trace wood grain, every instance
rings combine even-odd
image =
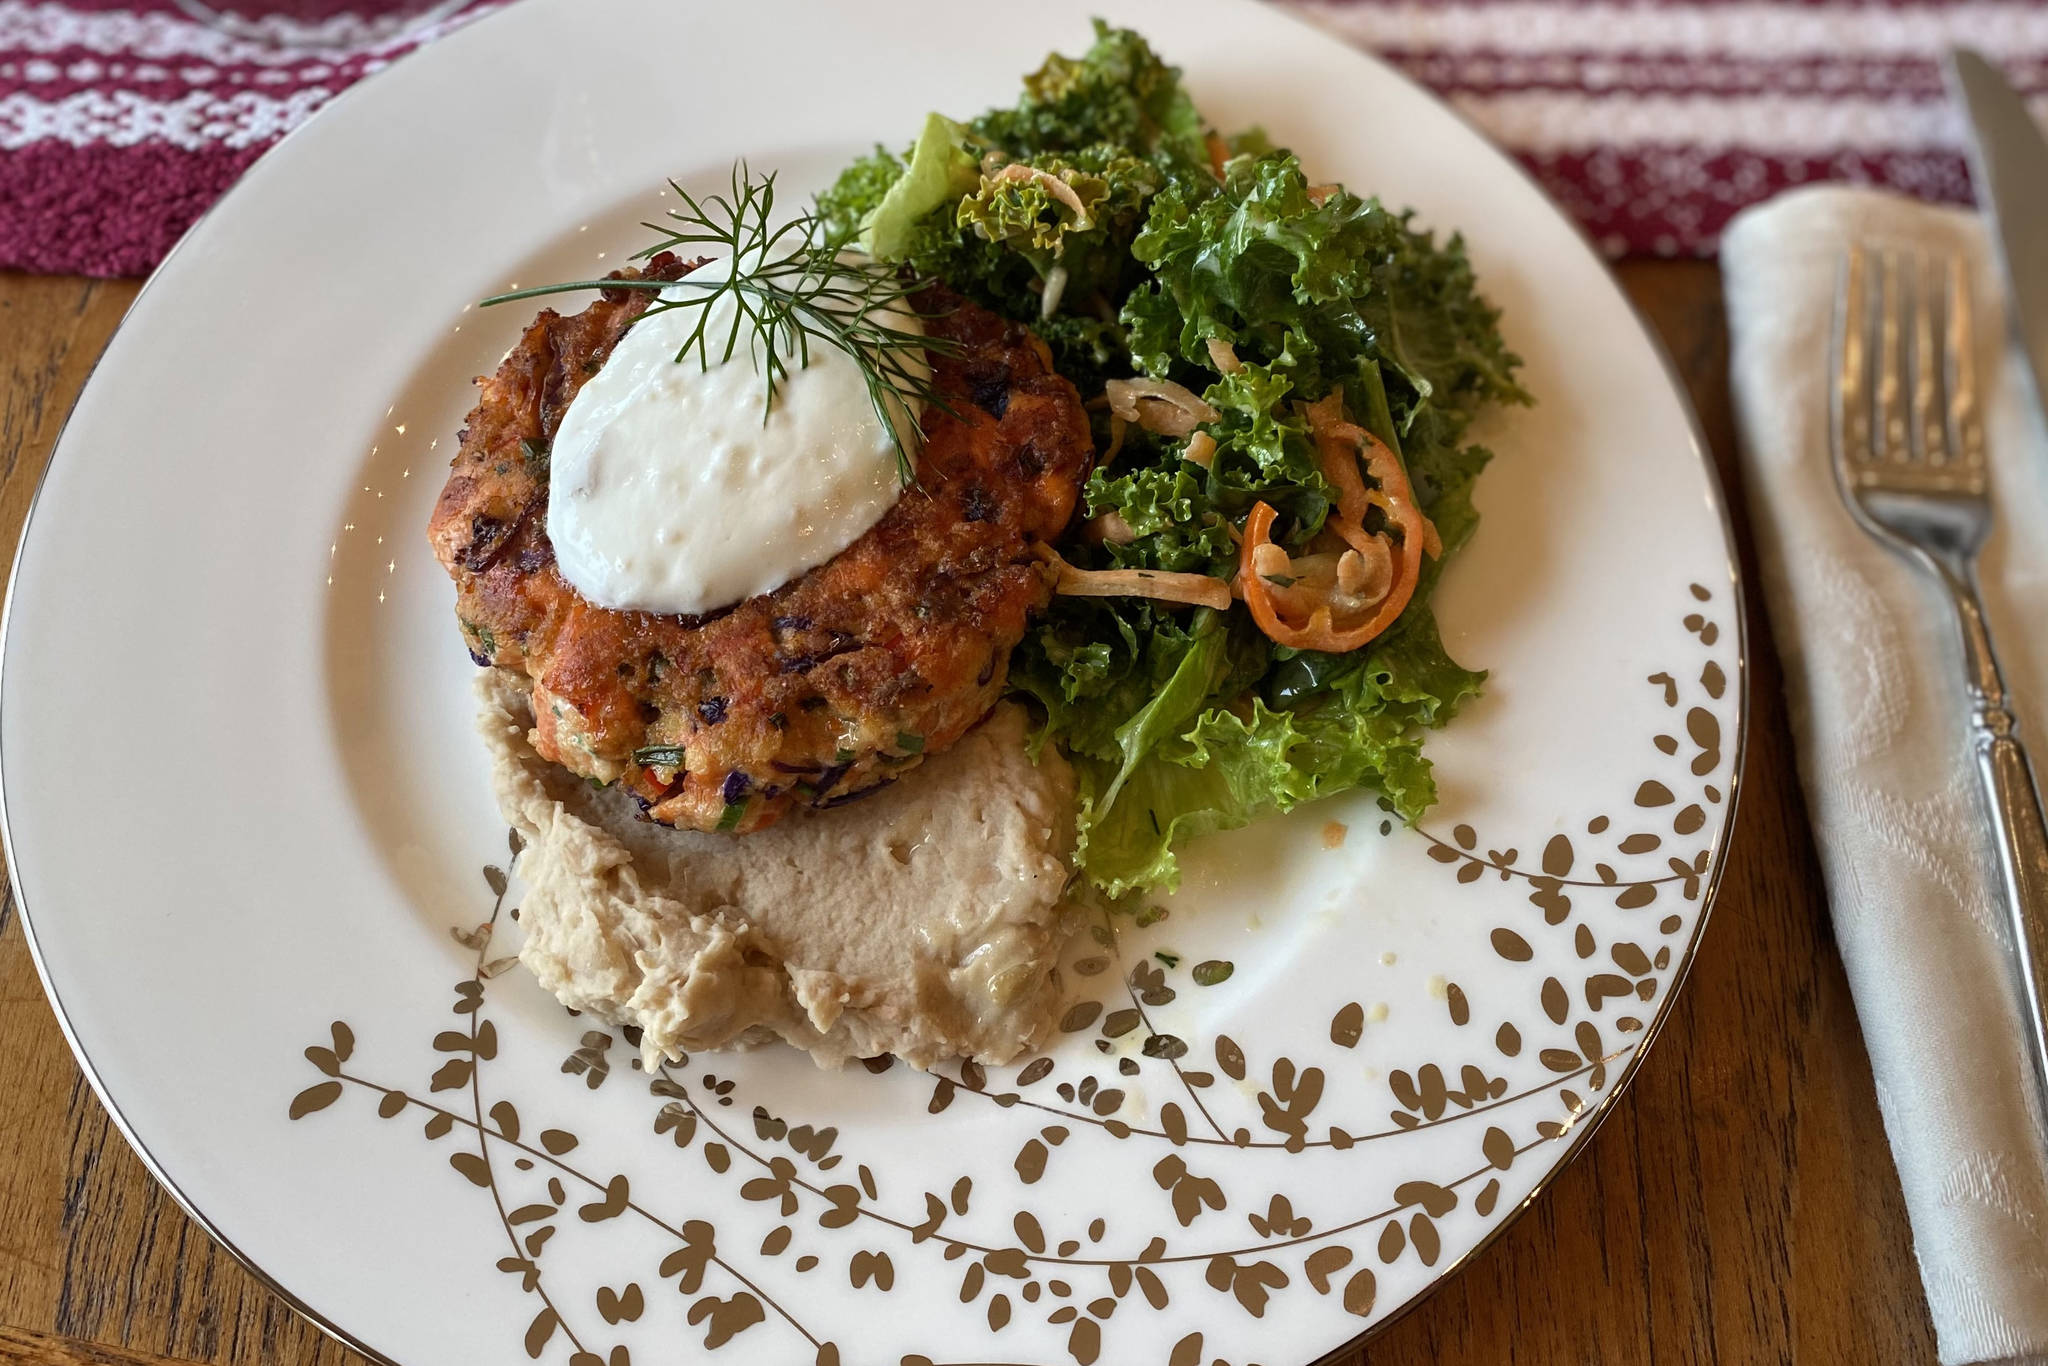
[[[1341,1355],[1332,1366],[1586,1366],[1935,1361],[1933,1341],[1850,997],[1825,919],[1823,896],[1786,728],[1777,657],[1751,600],[1752,732],[1731,861],[1699,958],[1663,1036],[1586,1154],[1474,1264],[1361,1352]],[[0,1303],[0,1362],[172,1366],[168,1358],[227,1366],[354,1366],[362,1360],[326,1339],[211,1243],[149,1178],[80,1077],[39,989],[10,900],[0,896]],[[132,284],[0,276],[0,548],[11,548],[63,414],[135,290]],[[1731,492],[1745,573],[1755,570],[1734,459],[1719,278],[1711,264],[1643,263],[1624,266],[1622,280],[1672,353]]]
[[[0,1326],[0,1366],[195,1366],[189,1362],[71,1338]]]

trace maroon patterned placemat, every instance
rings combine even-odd
[[[1317,24],[1378,53],[1449,100],[1523,162],[1608,253],[1709,254],[1734,211],[1791,185],[1829,179],[1881,184],[1937,201],[1968,199],[1959,121],[1944,99],[1937,59],[1946,44],[1965,42],[1998,58],[2040,111],[2048,114],[2048,5],[2036,0],[1645,0],[1282,0]],[[189,18],[168,0],[0,0],[0,268],[107,275],[143,274],[259,153],[347,85],[496,3],[485,2],[410,36],[378,37],[373,0],[331,21],[330,44],[314,52],[237,39]]]
[[[0,269],[109,276],[145,274],[258,155],[349,85],[496,4],[489,0],[452,18],[393,36],[387,6],[368,0],[323,21],[317,47],[293,48],[231,35],[189,17],[169,0],[0,0]]]
[[[1608,254],[1710,255],[1734,212],[1792,186],[1829,180],[1881,185],[1927,200],[1969,202],[1963,120],[1945,99],[1939,58],[1950,45],[1972,46],[2001,64],[2041,117],[2048,117],[2048,3],[2038,0],[1747,0],[1288,0],[1289,6],[1329,31],[1369,49],[1440,94],[1521,161]]]

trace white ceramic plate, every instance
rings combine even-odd
[[[1220,0],[1047,0],[976,28],[940,0],[678,6],[657,0],[529,0],[371,79],[261,162],[151,282],[80,399],[41,492],[8,600],[0,715],[9,857],[50,993],[100,1094],[158,1175],[214,1233],[338,1335],[390,1362],[718,1362],[1303,1363],[1340,1347],[1418,1298],[1500,1229],[1583,1143],[1669,1009],[1718,877],[1742,744],[1740,613],[1718,492],[1662,361],[1592,253],[1512,166],[1436,103],[1383,68],[1268,9]],[[906,140],[929,107],[962,113],[1006,101],[1047,48],[1079,49],[1096,9],[1153,34],[1221,125],[1261,122],[1316,170],[1462,229],[1541,405],[1479,432],[1500,454],[1478,490],[1486,521],[1437,600],[1453,654],[1494,671],[1486,697],[1431,744],[1443,797],[1420,831],[1388,826],[1370,796],[1339,800],[1198,845],[1170,918],[1107,949],[1083,937],[1074,1028],[1028,1068],[823,1074],[789,1050],[697,1057],[656,1079],[632,1070],[629,1048],[567,1016],[516,970],[485,981],[478,966],[511,951],[506,840],[471,732],[467,661],[422,530],[476,374],[492,367],[520,320],[469,305],[510,283],[577,276],[636,248],[665,177],[711,182],[740,156],[806,190],[876,139]],[[1194,987],[1187,966],[1211,957],[1237,964],[1227,984]],[[498,914],[502,932],[480,952],[451,938]],[[1186,1046],[1180,1058],[1147,1055],[1155,1034]]]

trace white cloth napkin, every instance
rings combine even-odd
[[[2016,351],[2008,347],[1997,268],[1976,215],[1927,207],[1868,190],[1800,190],[1740,215],[1725,238],[1723,260],[1732,337],[1732,380],[1766,604],[1785,669],[1791,721],[1836,933],[1874,1069],[1879,1105],[1901,1179],[1928,1301],[1945,1366],[2048,1356],[2048,1167],[2041,1124],[2029,1103],[2004,901],[1966,734],[1959,651],[1948,605],[1932,582],[1867,536],[1848,517],[1830,472],[1829,357],[1837,269],[1851,239],[1940,246],[1966,253],[1974,274],[1998,525],[1981,564],[1987,610],[2037,768],[2048,769],[2048,436],[2030,405]]]

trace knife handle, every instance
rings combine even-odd
[[[1998,852],[2013,936],[2014,961],[2020,979],[2021,999],[2026,1017],[2023,1023],[2043,1109],[2042,1122],[2048,1125],[2048,827],[2027,753],[2018,736],[2014,715],[2001,699],[1984,699],[1973,710],[1973,739],[1980,775],[1998,838]]]

